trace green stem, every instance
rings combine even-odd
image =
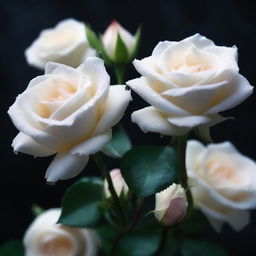
[[[168,227],[164,227],[163,230],[160,244],[158,249],[156,253],[155,252],[155,256],[159,256],[164,248],[167,240],[168,234]]]
[[[187,139],[188,135],[184,135],[186,136],[180,136],[176,138],[177,146],[177,150],[179,159],[180,167],[179,177],[180,183],[184,188],[186,190],[186,194],[188,202],[188,206],[187,217],[189,217],[192,211],[193,207],[193,201],[190,189],[188,185],[188,180],[186,168],[186,153]]]
[[[123,237],[125,235],[133,230],[136,226],[139,220],[140,215],[141,215],[143,203],[144,203],[144,199],[142,198],[137,198],[136,205],[135,214],[133,219],[130,225],[126,228],[120,231],[115,240],[112,247],[110,254],[112,256],[114,256],[117,248],[117,246],[119,242]]]
[[[98,153],[92,156],[95,162],[98,167],[102,172],[104,176],[105,176],[108,183],[108,187],[114,202],[115,209],[117,210],[118,214],[123,225],[125,225],[126,220],[125,219],[125,215],[118,196],[115,190],[110,174],[108,169],[101,155],[101,153]]]
[[[126,69],[126,65],[124,64],[116,64],[114,67],[115,74],[116,78],[117,84],[123,85],[125,81],[124,80],[125,73]]]

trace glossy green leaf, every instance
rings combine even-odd
[[[127,48],[125,44],[119,34],[118,34],[116,43],[115,54],[115,62],[118,63],[127,63],[129,60],[129,53]]]
[[[103,187],[102,182],[99,178],[83,178],[70,187],[65,193],[62,202],[62,210],[59,222],[68,226],[77,227],[94,227],[99,221],[102,215],[102,208],[101,204]]]
[[[22,241],[18,240],[11,240],[7,242],[0,247],[0,256],[24,256],[24,249]]]
[[[136,229],[122,238],[120,242],[118,247],[118,251],[117,255],[128,256],[150,256],[155,254],[158,249],[161,242],[161,236],[162,228],[159,224],[154,218],[155,217],[150,217],[145,220],[140,222]]]
[[[182,244],[181,252],[181,256],[227,256],[229,255],[226,250],[219,245],[205,240],[200,239],[185,239]]]
[[[113,134],[111,141],[106,144],[103,149],[102,152],[107,155],[114,158],[121,158],[126,152],[132,148],[132,144],[128,135],[126,132],[122,127],[118,127],[117,129]]]
[[[121,170],[126,182],[131,190],[139,197],[144,197],[152,195],[160,191],[165,188],[172,183],[176,181],[176,177],[178,172],[178,157],[176,152],[173,148],[169,147],[162,147],[144,146],[134,148],[127,152],[123,157],[121,164]]]

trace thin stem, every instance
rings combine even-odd
[[[140,198],[137,198],[136,205],[135,214],[133,219],[130,225],[126,228],[120,231],[115,240],[112,247],[110,254],[112,256],[114,256],[115,252],[116,252],[117,246],[119,242],[123,237],[126,234],[132,231],[136,226],[139,220],[140,215],[141,215],[143,203],[144,203],[144,199]]]
[[[163,230],[160,244],[158,249],[156,253],[155,252],[155,256],[159,256],[164,248],[167,240],[168,234],[168,227],[164,227]]]
[[[186,155],[187,137],[188,137],[186,134],[185,136],[181,136],[177,137],[177,148],[179,159],[180,166],[180,170],[179,179],[181,184],[184,188],[186,190],[186,194],[188,202],[188,205],[187,218],[189,217],[193,209],[193,201],[191,192],[188,185],[188,180],[186,168]]]
[[[126,69],[126,65],[124,64],[116,64],[114,67],[115,74],[116,78],[117,84],[121,84],[120,85],[124,84],[125,80],[124,82],[124,77]]]
[[[110,174],[106,165],[100,153],[98,153],[92,156],[96,164],[106,178],[108,183],[108,187],[114,202],[114,205],[117,211],[121,221],[124,226],[125,222],[125,215],[118,196],[115,190]]]

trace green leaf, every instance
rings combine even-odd
[[[127,48],[125,44],[119,34],[118,34],[116,43],[115,54],[115,62],[118,63],[125,63],[129,62],[129,53]]]
[[[136,32],[135,37],[135,43],[132,54],[131,53],[131,57],[130,61],[132,61],[136,56],[138,52],[141,40],[141,27],[139,27]]]
[[[100,219],[102,215],[102,208],[101,204],[103,187],[103,182],[98,178],[94,177],[92,178],[83,178],[70,187],[65,193],[62,202],[62,210],[60,218],[58,222],[68,226],[77,227],[92,227],[96,226]]]
[[[102,151],[105,154],[111,157],[116,158],[121,158],[126,152],[132,148],[132,145],[130,139],[124,129],[121,126],[117,128],[117,129],[113,134],[111,141],[105,145]]]
[[[7,242],[0,247],[0,256],[24,256],[24,249],[22,241],[18,240],[11,240]]]
[[[119,244],[118,249],[118,256],[141,256],[141,255],[145,256],[149,256],[154,255],[158,249],[161,241],[161,230],[162,230],[161,226],[157,223],[153,217],[143,221],[141,221],[138,227],[133,231],[122,238]]]
[[[162,190],[172,183],[176,181],[176,177],[178,172],[178,157],[176,152],[173,148],[169,147],[160,147],[146,146],[143,146],[132,149],[125,154],[121,163],[121,168],[123,176],[131,191],[132,191],[139,197],[144,197],[152,195]]]
[[[182,244],[181,255],[182,256],[203,256],[207,255],[208,256],[227,256],[229,255],[226,250],[221,247],[220,245],[216,244],[215,243],[200,239],[185,239]]]

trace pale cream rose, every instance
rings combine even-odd
[[[230,142],[226,142],[217,144],[210,144],[206,146],[197,141],[192,140],[188,142],[186,152],[186,165],[188,177],[188,181],[192,194],[195,206],[203,212],[209,220],[215,230],[220,231],[224,222],[229,223],[237,232],[245,227],[250,221],[250,215],[248,209],[252,209],[256,207],[256,163],[247,157],[238,152],[234,146]]]
[[[105,50],[108,56],[113,60],[115,59],[115,54],[117,39],[118,35],[119,35],[127,48],[129,54],[132,55],[132,54],[134,50],[136,41],[135,36],[134,36],[128,31],[121,26],[117,21],[113,21],[108,27],[102,36],[102,42]]]
[[[58,23],[55,27],[50,29],[46,29],[41,32],[39,36],[25,51],[25,55],[28,63],[31,65],[41,69],[44,69],[47,62],[55,62],[65,64],[73,67],[77,67],[84,61],[86,57],[90,57],[95,56],[95,51],[90,47],[86,37],[85,28],[85,24],[74,19],[66,19]]]
[[[25,247],[25,256],[96,256],[99,243],[99,241],[96,235],[92,230],[86,229],[82,229],[67,227],[60,224],[56,224],[60,215],[61,211],[60,209],[50,209],[41,214],[34,220],[25,233],[23,242]]]
[[[186,215],[187,211],[188,201],[187,203],[186,193],[184,189],[181,185],[173,183],[173,184],[164,190],[158,193],[156,193],[155,198],[155,207],[154,214],[156,219],[160,222],[167,226],[171,226],[178,223],[182,221]]]
[[[197,34],[179,42],[169,41],[160,42],[153,51],[152,55],[141,60],[134,60],[133,64],[142,77],[126,82],[130,87],[146,101],[152,106],[150,106],[134,112],[132,115],[132,121],[139,125],[142,130],[159,133],[165,135],[183,135],[193,128],[202,125],[209,126],[224,120],[218,113],[234,107],[246,99],[252,92],[252,87],[246,79],[239,72],[237,61],[237,47],[232,47],[216,46],[214,42],[201,35]]]
[[[37,77],[30,82],[26,90],[18,96],[15,102],[10,108],[8,112],[14,124],[20,132],[13,141],[12,145],[15,152],[21,152],[35,156],[42,157],[57,154],[47,170],[46,177],[48,182],[55,182],[60,179],[68,179],[79,174],[86,165],[90,155],[100,151],[105,144],[111,139],[112,134],[111,127],[118,123],[122,116],[131,98],[129,90],[125,90],[125,85],[110,86],[110,81],[109,76],[106,71],[102,60],[96,57],[90,57],[76,69],[61,64],[53,63],[48,63],[46,66],[45,75]]]
[[[123,196],[127,196],[129,189],[121,173],[121,170],[119,169],[114,169],[110,171],[110,174],[113,184],[115,190],[117,195],[120,196],[122,192],[125,195]],[[106,198],[112,197],[109,189],[107,180],[105,178],[104,183],[104,194]]]

